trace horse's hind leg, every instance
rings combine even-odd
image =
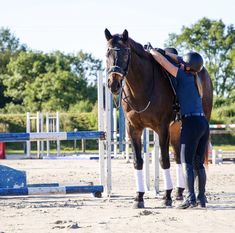
[[[175,157],[176,165],[176,177],[177,181],[176,188],[177,186],[176,196],[176,200],[183,200],[183,192],[185,188],[185,181],[183,171],[182,163],[180,153],[180,137],[181,123],[177,121],[170,125],[169,131],[170,133],[170,142],[173,148]]]
[[[133,150],[133,155],[134,153],[133,160],[135,172],[136,182],[136,190],[137,194],[134,200],[134,203],[133,208],[144,208],[144,201],[143,197],[145,192],[144,186],[143,175],[143,159],[141,155],[141,137],[143,129],[137,129],[130,125],[132,124],[128,123],[127,124],[127,131],[129,135],[132,144]]]
[[[169,148],[169,135],[168,128],[167,128],[163,126],[159,133],[159,142],[161,150],[161,156],[159,160],[160,162],[161,168],[163,169],[164,187],[165,191],[164,200],[164,205],[167,207],[171,207],[172,205],[172,201],[171,194],[173,187],[173,186],[170,174],[170,167]]]

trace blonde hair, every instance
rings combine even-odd
[[[194,74],[194,75],[196,87],[197,87],[199,94],[202,99],[203,96],[203,90],[201,80],[197,73]]]

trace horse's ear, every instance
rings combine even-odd
[[[125,29],[122,35],[123,40],[125,43],[128,39],[128,31]]]
[[[108,41],[113,38],[113,37],[108,29],[106,27],[105,32],[105,36],[107,40]]]

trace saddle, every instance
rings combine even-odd
[[[180,105],[176,94],[176,88],[177,82],[176,78],[172,76],[169,72],[165,70],[165,72],[168,78],[170,86],[171,86],[171,89],[173,93],[174,98],[172,107],[173,109],[174,115],[173,120],[174,122],[179,121],[181,121],[180,109]],[[170,56],[164,55],[167,59],[168,60],[176,66],[180,65],[178,64],[169,57]]]

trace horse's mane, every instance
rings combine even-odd
[[[150,54],[149,54],[144,50],[143,46],[139,43],[134,41],[134,40],[130,38],[128,39],[129,43],[129,44],[131,48],[138,56],[147,58],[149,59],[151,57]]]
[[[166,72],[162,66],[153,58],[151,54],[145,51],[143,46],[139,43],[130,38],[127,40],[129,40],[129,44],[131,48],[140,58],[144,58],[148,60],[156,66],[158,70],[162,73],[163,76],[166,76]]]
[[[128,41],[129,45],[132,51],[136,54],[141,58],[143,58],[147,60],[156,66],[159,71],[165,76],[166,74],[167,73],[162,71],[164,71],[164,68],[154,59],[150,53],[146,52],[143,46],[139,43],[135,41],[131,38],[129,36]],[[115,43],[122,38],[122,35],[118,34],[116,34],[113,37],[113,41],[114,39]]]

